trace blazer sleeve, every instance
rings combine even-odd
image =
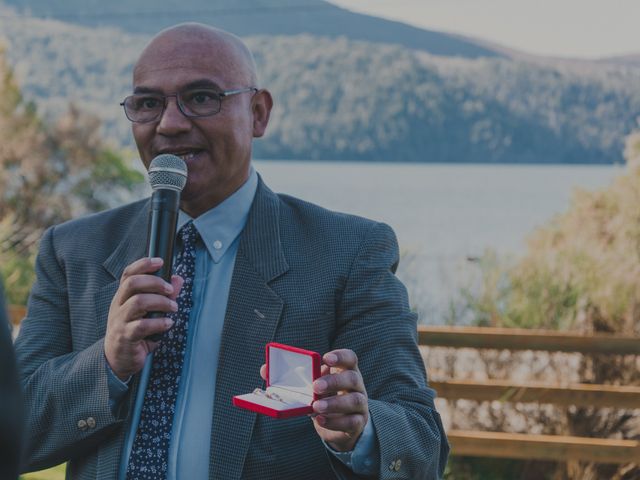
[[[355,351],[368,394],[370,414],[374,425],[380,453],[380,469],[376,478],[423,480],[441,478],[445,467],[449,448],[439,415],[434,406],[435,392],[428,387],[424,363],[417,345],[417,316],[410,308],[406,289],[394,274],[399,260],[397,240],[391,228],[378,222],[372,226],[361,243],[352,264],[338,307],[338,327],[333,348],[347,348]],[[342,478],[353,478],[354,474],[332,459],[333,467]]]
[[[124,418],[124,413],[117,418],[109,407],[109,396],[103,338],[83,350],[74,350],[66,277],[67,273],[57,256],[54,238],[55,227],[47,230],[43,236],[36,262],[36,280],[29,299],[26,317],[23,321],[15,347],[23,389],[26,418],[25,434],[26,438],[24,472],[46,468],[83,455],[93,450]],[[87,322],[84,328],[91,328],[91,319],[83,319]]]

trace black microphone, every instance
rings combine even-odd
[[[153,158],[148,171],[149,180],[153,191],[151,199],[151,205],[148,222],[147,257],[158,257],[163,259],[163,265],[154,275],[158,276],[170,283],[172,274],[173,252],[180,199],[180,195],[187,181],[187,168],[185,163],[179,156],[168,154],[163,154]],[[159,318],[167,316],[167,312],[148,312],[147,318]],[[162,338],[163,333],[157,333],[146,337],[147,340],[158,341]]]

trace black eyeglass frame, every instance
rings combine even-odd
[[[231,96],[243,93],[252,92],[256,93],[260,90],[256,87],[247,87],[245,88],[229,90],[218,92],[212,89],[203,88],[195,89],[198,91],[205,91],[218,97],[219,101],[219,105],[218,110],[212,113],[199,115],[187,112],[183,104],[180,96],[181,92],[177,92],[170,94],[162,94],[152,93],[148,94],[164,100],[162,110],[154,118],[142,121],[138,120],[133,120],[129,115],[125,105],[128,99],[144,94],[135,94],[127,96],[119,105],[123,107],[125,115],[130,122],[137,123],[150,123],[159,120],[162,116],[167,106],[167,99],[170,97],[175,97],[178,108],[183,115],[190,118],[201,118],[213,116],[217,114],[221,111],[222,99]]]

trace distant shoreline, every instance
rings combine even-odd
[[[403,160],[399,161],[352,159],[345,160],[339,159],[309,159],[283,158],[264,158],[254,157],[253,160],[260,162],[294,162],[303,163],[307,162],[320,163],[368,164],[401,165],[437,165],[441,166],[472,165],[476,166],[483,165],[506,166],[578,166],[582,167],[589,166],[616,167],[625,167],[626,163],[622,160],[619,162],[610,162],[606,161],[600,162],[549,162],[541,161],[519,162],[484,162],[454,161],[450,162],[436,161],[409,161]]]

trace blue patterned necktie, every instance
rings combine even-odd
[[[176,258],[174,273],[184,279],[183,287],[177,299],[178,311],[169,315],[175,322],[173,326],[163,337],[160,345],[155,351],[148,384],[146,390],[139,423],[130,455],[126,476],[127,480],[160,480],[166,478],[168,463],[168,454],[177,394],[179,387],[187,339],[188,321],[192,304],[192,292],[195,267],[195,249],[198,233],[191,220],[181,228],[179,234],[182,241],[182,248]]]

